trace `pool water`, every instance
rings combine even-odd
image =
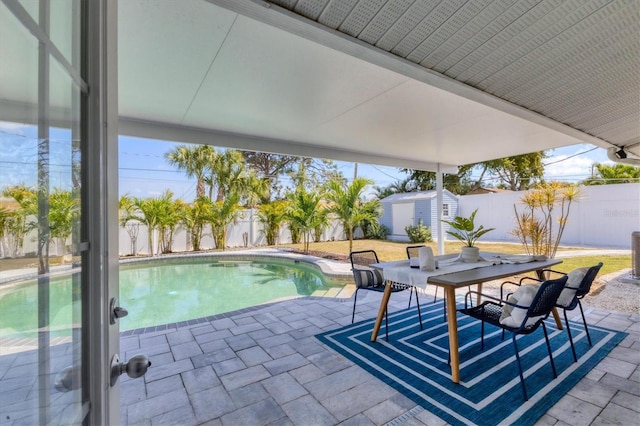
[[[129,311],[129,316],[120,319],[120,331],[183,321],[232,311],[287,297],[311,295],[343,284],[328,280],[322,273],[312,266],[284,260],[225,261],[202,259],[177,259],[127,264],[120,267],[120,305]],[[35,336],[37,328],[37,309],[38,293],[36,280],[0,289],[0,336],[5,337]],[[71,276],[52,278],[50,285],[50,328],[53,335],[68,335],[71,324],[80,320],[80,303],[70,303],[73,285]]]

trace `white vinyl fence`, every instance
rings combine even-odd
[[[562,245],[572,245],[631,249],[631,232],[640,231],[640,184],[619,184],[583,187],[578,201],[572,204],[568,222],[561,241]],[[514,204],[520,213],[523,207],[520,200],[524,192],[506,192],[502,193],[459,196],[458,216],[467,216],[477,208],[476,224],[497,228],[483,237],[483,241],[496,241],[519,242],[512,233],[516,226],[515,219]],[[235,225],[230,225],[227,236],[227,247],[255,247],[267,244],[255,210],[246,210]],[[346,239],[340,223],[334,220],[321,236],[323,241]],[[144,254],[149,253],[146,227],[140,224],[135,253]],[[189,246],[187,235],[184,229],[179,229],[174,238],[173,252],[186,251]],[[119,255],[131,255],[131,240],[125,229],[120,228],[119,239]],[[25,237],[22,254],[33,254],[37,251],[36,231]],[[201,245],[202,250],[214,248],[214,243],[208,228],[206,227]],[[290,234],[287,228],[283,227],[277,244],[291,243]],[[52,241],[51,254],[65,254],[65,247]],[[0,256],[10,256],[7,242],[4,237]],[[157,235],[153,240],[157,247]]]
[[[250,209],[243,212],[240,219],[234,224],[228,226],[226,247],[253,247],[266,245],[265,237],[255,209]],[[324,231],[321,237],[321,241],[340,240],[345,238],[341,224],[334,219]],[[187,233],[184,228],[179,228],[175,235],[172,250],[176,252],[186,251],[191,249]],[[136,254],[149,254],[147,227],[140,224],[136,247]],[[121,256],[131,254],[131,239],[125,229],[120,228],[119,239],[119,252]],[[208,225],[204,230],[201,245],[202,250],[216,248]],[[290,233],[287,227],[283,226],[276,244],[291,243]],[[154,252],[157,253],[157,235],[154,235]]]
[[[579,199],[572,203],[568,221],[561,240],[561,245],[572,245],[631,249],[631,232],[640,231],[640,184],[623,184],[582,187]],[[501,193],[459,196],[459,216],[468,216],[477,208],[476,225],[497,228],[481,238],[486,241],[501,241],[518,242],[517,238],[510,233],[516,228],[514,205],[522,212],[523,206],[520,200],[524,192],[506,192]]]

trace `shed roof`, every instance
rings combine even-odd
[[[407,202],[426,200],[434,198],[438,195],[436,190],[431,190],[429,191],[418,191],[414,192],[402,193],[393,194],[381,200],[382,203]],[[454,198],[458,198],[456,196],[446,189],[442,192]]]

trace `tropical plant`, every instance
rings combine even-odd
[[[210,214],[208,218],[211,228],[212,235],[216,247],[224,250],[226,247],[227,226],[236,222],[240,214],[240,207],[238,203],[239,195],[234,193],[235,194],[229,194],[221,201],[216,201],[211,203]]]
[[[127,233],[130,239],[130,254],[134,257],[137,253],[137,241],[139,232],[140,224],[136,219],[136,207],[133,198],[126,194],[119,198],[119,224]]]
[[[132,219],[136,220],[147,227],[148,246],[150,255],[154,256],[155,252],[153,242],[153,238],[155,231],[159,229],[160,218],[159,203],[157,199],[151,198],[143,198],[134,197],[134,203],[136,210],[136,214]]]
[[[483,224],[476,228],[474,221],[478,210],[476,208],[468,218],[459,216],[454,217],[453,221],[443,220],[442,221],[456,230],[456,231],[447,230],[446,233],[465,243],[465,246],[470,247],[474,247],[475,242],[483,235],[495,229],[496,228],[484,228]]]
[[[214,201],[214,189],[216,193],[215,201],[221,201],[230,193],[234,193],[239,194],[245,191],[246,187],[247,174],[247,170],[244,164],[244,158],[240,151],[230,149],[223,152],[217,152],[208,165],[208,174],[204,177],[205,182],[209,187],[209,197]]]
[[[287,206],[287,202],[283,200],[278,200],[269,203],[263,204],[258,207],[258,219],[262,226],[262,232],[265,236],[267,245],[275,245],[279,235],[281,227],[286,218]]]
[[[544,255],[550,258],[554,258],[568,220],[571,204],[578,199],[580,192],[576,185],[567,185],[556,182],[553,182],[539,186],[533,190],[527,192],[520,200],[524,205],[524,211],[520,213],[514,204],[517,227],[511,232],[520,240],[528,254],[539,255]],[[554,230],[554,223],[557,219],[558,228]],[[554,211],[557,206],[560,210],[559,215]]]
[[[313,238],[314,242],[320,242],[322,238],[322,235],[329,225],[329,211],[325,208],[321,208],[318,213],[317,221],[313,231]]]
[[[72,233],[74,220],[79,217],[79,201],[70,190],[62,190],[56,188],[49,196],[49,226],[50,238],[57,238],[58,242],[57,246],[61,245],[65,248],[67,240]]]
[[[37,227],[37,223],[36,219],[38,210],[37,203],[37,194],[35,190],[22,184],[6,188],[2,192],[3,196],[13,198],[18,204],[18,208],[11,208],[5,219],[5,234],[9,250],[10,256],[15,257],[23,253],[24,239],[29,232]]]
[[[183,221],[185,211],[187,206],[185,202],[181,200],[173,200],[173,194],[170,190],[166,190],[164,194],[156,200],[159,214],[158,230],[159,232],[159,250],[163,253],[172,253],[173,241],[176,229]]]
[[[320,193],[307,191],[303,188],[301,188],[289,195],[290,203],[286,213],[286,217],[290,226],[298,231],[303,238],[304,250],[305,255],[309,252],[309,247],[312,233],[320,224],[323,220],[324,214],[321,204],[322,197]]]
[[[612,165],[600,164],[595,164],[595,168],[597,173],[593,176],[586,179],[582,183],[587,186],[594,185],[618,184],[625,183],[636,183],[640,182],[640,167],[636,167],[628,164],[616,164]]]
[[[411,225],[404,227],[407,234],[411,243],[419,243],[430,242],[432,241],[431,232],[431,228],[424,226],[422,219],[419,220],[417,225]]]
[[[205,195],[205,177],[207,168],[212,161],[216,154],[215,150],[212,146],[202,145],[197,146],[181,145],[170,152],[166,153],[165,156],[169,163],[185,171],[188,177],[195,177],[197,180],[196,193],[196,197]]]
[[[193,251],[200,251],[204,227],[208,219],[211,215],[211,201],[205,196],[199,196],[190,206],[188,205],[184,206],[184,214],[182,217],[182,221],[187,230]]]
[[[9,209],[4,207],[0,207],[0,258],[6,257],[8,252],[7,247],[9,246],[5,243],[5,239],[8,234],[8,226],[12,213]]]
[[[349,249],[351,252],[353,245],[353,238],[356,228],[362,224],[365,220],[373,222],[378,220],[377,206],[380,200],[372,200],[366,203],[362,199],[364,191],[368,185],[373,182],[368,179],[360,177],[354,179],[350,185],[339,179],[333,179],[328,182],[327,198],[330,202],[328,209],[329,212],[335,214],[342,224],[349,241]]]

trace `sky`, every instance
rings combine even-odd
[[[163,157],[178,144],[171,142],[121,136],[119,146],[120,196],[125,194],[138,197],[154,197],[169,189],[174,193],[174,197],[190,202],[195,196],[195,180],[187,178],[183,172],[172,166]],[[37,174],[35,162],[37,156],[35,128],[32,126],[0,122],[0,191],[7,186],[20,184],[35,185]],[[549,157],[545,159],[545,179],[577,182],[591,175],[593,163],[611,164],[607,157],[606,150],[589,144],[581,144],[547,151]],[[69,130],[54,129],[51,133],[51,186],[69,190],[70,183],[71,159]],[[374,181],[375,186],[384,187],[407,177],[398,168],[358,163],[358,176],[367,177]],[[336,162],[339,169],[346,178],[352,179],[354,175],[354,163]]]
[[[186,178],[183,172],[173,167],[164,159],[164,155],[175,147],[175,143],[120,136],[119,147],[120,193],[138,197],[158,196],[167,188],[171,189],[175,196],[186,201],[192,200],[195,195],[195,180]],[[547,151],[549,157],[545,159],[545,179],[575,182],[582,180],[591,175],[593,163],[611,164],[607,157],[605,149],[588,144],[581,144]],[[398,168],[358,163],[358,176],[370,178],[375,182],[375,186],[384,187],[407,177]],[[342,173],[348,180],[354,177],[354,163],[335,162]]]

